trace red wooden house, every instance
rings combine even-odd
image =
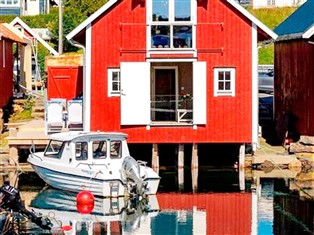
[[[8,24],[2,23],[0,26],[0,109],[7,105],[9,100],[13,97],[14,82],[13,81],[13,44],[16,43],[26,45],[27,43],[26,39],[24,39],[22,34],[14,28]]]
[[[67,39],[84,49],[83,99],[84,105],[84,130],[121,131],[127,133],[131,144],[152,144],[154,153],[158,144],[179,144],[179,155],[186,144],[218,144],[235,144],[240,149],[246,144],[252,144],[255,149],[258,142],[258,48],[260,42],[275,39],[277,35],[233,0],[185,0],[177,1],[109,0],[107,3],[67,35]]]

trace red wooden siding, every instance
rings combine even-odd
[[[131,61],[135,62],[146,61],[146,12],[145,7],[130,0],[123,0],[114,5],[110,11],[106,13],[92,24],[92,73],[91,86],[92,90],[91,105],[91,130],[122,131],[129,134],[129,143],[189,143],[193,142],[202,143],[250,143],[252,139],[252,67],[251,63],[252,59],[252,34],[251,23],[246,20],[244,16],[235,11],[226,3],[218,0],[204,1],[197,7],[197,39],[196,43],[198,52],[197,61],[206,61],[207,65],[207,124],[194,129],[190,126],[181,127],[175,126],[159,127],[153,126],[148,130],[143,126],[120,126],[120,97],[108,97],[107,90],[108,83],[107,78],[107,68],[120,68],[120,62]],[[236,67],[236,97],[214,97],[213,69],[217,66],[222,67]]]
[[[288,117],[290,124],[290,132],[294,129],[298,134],[307,135],[314,135],[314,124],[313,120],[314,116],[314,65],[314,46],[303,40],[296,41],[288,41],[275,43],[275,113],[277,124],[278,138],[283,139],[285,132],[288,128]]]
[[[233,194],[226,193],[216,194],[193,194],[189,195],[173,194],[161,193],[157,195],[159,206],[162,211],[174,209],[179,210],[193,210],[193,206],[199,210],[206,211],[206,230],[207,234],[240,234],[238,235],[252,234],[251,228],[252,226],[252,197],[251,193],[231,193]]]
[[[5,63],[3,60],[3,40],[0,41],[0,108],[1,108],[8,103],[9,99],[13,96],[13,62],[12,41],[9,41],[4,39],[5,45]]]
[[[48,99],[55,98],[64,98],[70,100],[77,97],[82,93],[83,89],[83,80],[82,76],[83,74],[82,70],[83,70],[81,66],[52,66],[48,67],[47,92]]]

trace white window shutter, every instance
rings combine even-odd
[[[150,72],[150,62],[121,62],[120,72],[121,86],[121,93],[120,97],[121,107],[121,125],[146,125],[150,124]]]
[[[207,89],[206,82],[206,62],[193,62],[193,123],[202,125],[206,124],[206,114],[207,108],[206,99],[207,101],[206,93]]]

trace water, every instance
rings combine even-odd
[[[90,214],[86,208],[79,208],[76,204],[76,194],[49,188],[43,188],[44,184],[36,177],[35,173],[21,174],[19,178],[19,186],[22,198],[27,208],[50,218],[54,225],[51,231],[41,229],[36,225],[28,221],[17,229],[17,234],[127,234],[131,235],[142,234],[170,235],[229,234],[259,234],[264,235],[283,234],[314,235],[314,210],[313,189],[313,181],[302,189],[299,179],[300,174],[294,174],[297,178],[271,177],[271,172],[268,172],[267,177],[255,177],[260,173],[248,172],[245,177],[245,190],[239,190],[239,173],[234,169],[200,169],[197,192],[192,192],[190,172],[184,171],[184,187],[178,185],[177,175],[175,171],[164,170],[159,172],[162,178],[159,191],[157,195],[138,201],[130,201],[123,198],[117,199],[111,199],[95,198],[95,202]]]

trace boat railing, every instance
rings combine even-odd
[[[37,158],[41,160],[42,161],[44,160],[39,156],[35,154],[36,150],[35,149],[35,145],[33,141],[32,144],[30,148],[29,149],[30,153],[32,156]]]
[[[140,165],[146,166],[147,164],[147,162],[146,161],[138,160],[137,159],[137,163]]]
[[[39,156],[34,153],[31,153],[32,156],[37,158],[41,161],[43,161],[43,159]]]
[[[95,162],[91,163],[85,163],[81,162],[77,164],[76,167],[77,168],[81,165],[85,165],[89,166],[90,169],[92,169],[92,166],[98,165],[102,165],[106,167],[108,171],[108,169],[109,169],[107,164],[103,163],[98,164],[100,163],[93,163]]]

